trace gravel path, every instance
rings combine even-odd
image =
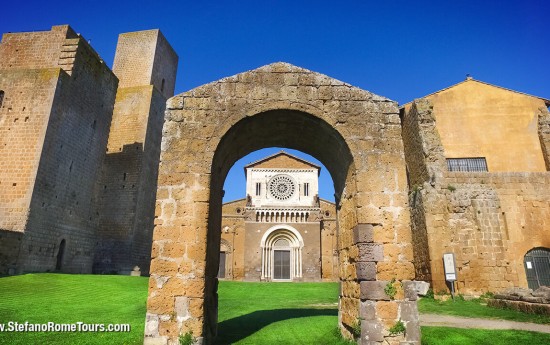
[[[532,331],[546,333],[550,333],[550,325],[502,320],[492,319],[472,318],[435,314],[420,314],[420,322],[421,326],[440,326],[444,327],[467,328],[494,329],[508,329]]]

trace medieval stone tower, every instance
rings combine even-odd
[[[83,37],[66,25],[52,27],[51,31],[5,34],[0,45],[0,176],[0,274],[35,271],[57,271],[81,273],[98,272],[122,272],[138,264],[147,269],[149,259],[161,130],[166,99],[173,94],[178,57],[159,31],[152,30],[121,35],[112,72]],[[116,254],[105,256],[105,248],[116,248]]]
[[[178,58],[176,54],[159,30],[149,30],[119,35],[113,70],[119,79],[119,83],[104,163],[97,196],[98,201],[99,235],[94,263],[94,273],[128,273],[136,264],[148,273],[150,259],[156,189],[160,150],[160,145],[166,100],[173,95]]]

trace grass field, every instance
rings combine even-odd
[[[350,344],[340,338],[337,331],[337,307],[338,285],[334,283],[275,283],[271,284],[261,283],[221,282],[219,288],[219,313],[218,344]]]
[[[0,278],[0,324],[12,321],[38,323],[54,322],[59,323],[122,323],[131,325],[131,331],[123,333],[61,333],[49,332],[27,333],[0,333],[0,344],[142,344],[148,279],[143,277],[78,275],[46,274],[29,274],[20,276]],[[219,282],[219,344],[324,344],[337,345],[350,344],[340,338],[337,331],[337,299],[338,283],[261,283]],[[505,345],[520,344],[550,344],[550,335],[530,332],[473,330],[433,327],[423,327],[422,343],[426,345],[447,345],[458,344],[462,345],[493,344]],[[429,303],[420,302],[421,309],[433,312]],[[484,307],[490,314],[496,310]]]
[[[467,300],[456,298],[454,302],[450,300],[444,302],[433,299],[424,298],[419,301],[418,305],[420,313],[430,313],[451,315],[471,317],[488,318],[508,320],[522,322],[529,322],[543,324],[550,324],[550,316],[530,314],[518,312],[510,309],[499,309],[487,307],[484,300],[482,299]]]
[[[143,344],[144,320],[145,320],[148,278],[142,277],[85,275],[41,274],[29,274],[26,275],[0,278],[0,324],[10,321],[38,323],[54,322],[59,323],[83,322],[88,323],[127,323],[131,325],[131,332],[117,333],[64,333],[48,332],[26,333],[0,333],[0,344]]]
[[[546,345],[550,344],[550,334],[545,334],[525,331],[507,330],[462,329],[457,328],[437,327],[421,327],[422,335],[422,345]]]

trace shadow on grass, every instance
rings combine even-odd
[[[290,319],[297,318],[320,316],[338,316],[338,309],[276,309],[274,310],[260,310],[224,321],[218,324],[218,336],[215,343],[220,345],[231,344],[246,338],[272,323]]]

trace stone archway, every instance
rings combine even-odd
[[[338,246],[341,289],[339,300],[339,320],[342,333],[350,338],[357,323],[361,322],[361,338],[375,343],[387,340],[397,342],[405,340],[405,336],[389,337],[388,329],[401,319],[407,327],[406,341],[420,341],[415,292],[407,281],[414,277],[404,155],[397,103],[317,73],[284,63],[276,63],[202,86],[171,98],[168,102],[163,131],[147,312],[145,343],[165,344],[176,343],[179,334],[190,331],[204,344],[211,344],[216,334],[217,312],[217,273],[219,260],[222,189],[225,178],[231,166],[242,156],[265,147],[277,146],[297,149],[316,157],[325,165],[332,175],[337,196]],[[389,297],[383,290],[393,279],[396,293]]]

